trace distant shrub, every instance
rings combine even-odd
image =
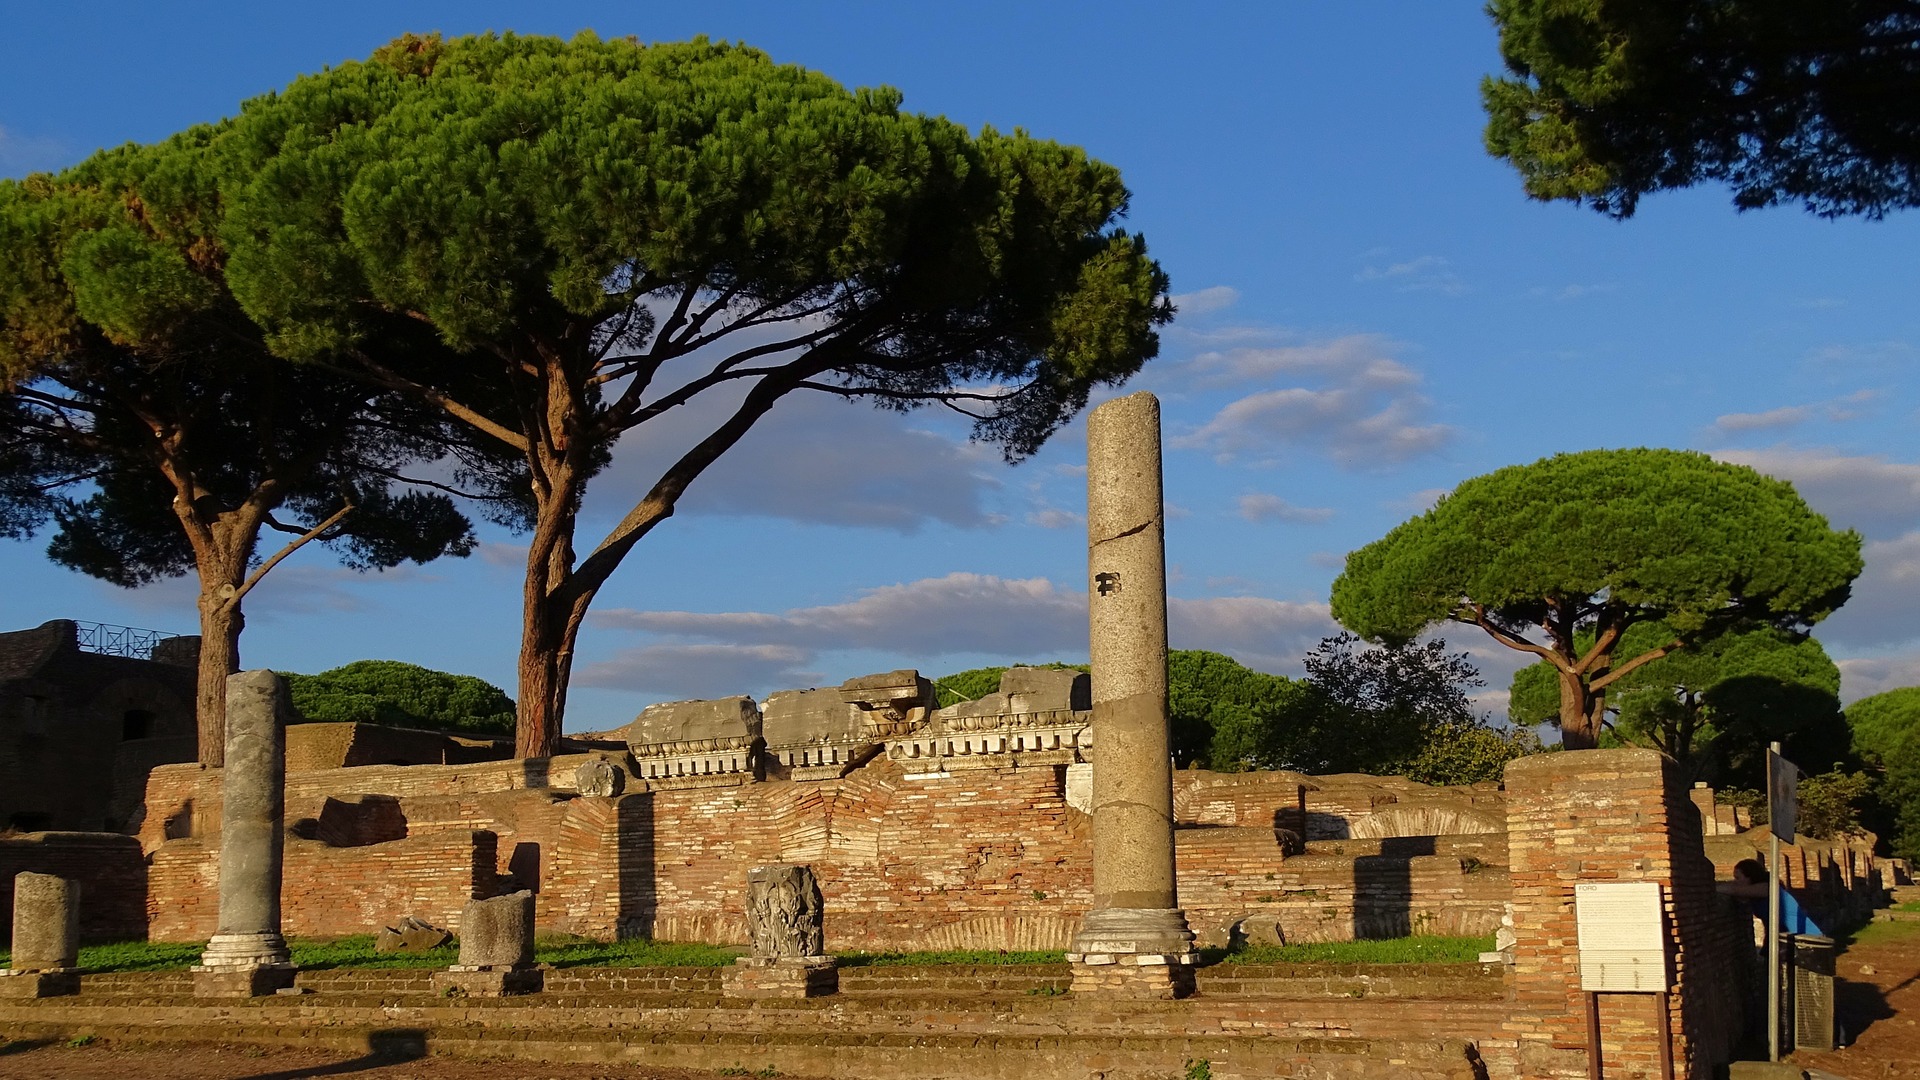
[[[477,677],[442,672],[398,661],[364,659],[313,676],[285,672],[295,708],[310,722],[355,722],[486,735],[512,734],[515,728],[515,704],[501,689]]]
[[[1818,839],[1833,839],[1860,832],[1860,812],[1871,791],[1871,779],[1861,771],[1848,774],[1837,769],[1828,773],[1804,778],[1798,783],[1796,829],[1798,833]]]

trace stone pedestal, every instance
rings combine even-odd
[[[1167,691],[1167,621],[1159,404],[1152,394],[1138,393],[1099,405],[1088,417],[1088,509],[1091,690],[1093,750],[1093,904],[1069,952],[1077,990],[1180,997],[1191,992],[1195,939],[1177,902],[1174,860],[1172,780]]]
[[[79,993],[78,949],[79,945],[78,921],[81,885],[77,882],[46,874],[23,872],[15,875],[10,968],[0,971],[0,997],[50,997]]]
[[[284,680],[269,670],[255,670],[229,676],[227,686],[226,733],[222,786],[218,929],[194,971],[196,996],[258,996],[291,986],[295,974],[281,929],[285,723],[294,715]]]
[[[837,959],[824,953],[824,904],[812,868],[802,865],[772,865],[752,868],[748,874],[746,913],[754,955],[737,960],[735,966],[723,973],[723,991],[732,997],[813,997],[834,994],[838,991]]]
[[[459,960],[455,965],[431,978],[435,991],[490,997],[537,992],[544,988],[544,972],[533,965],[535,913],[534,893],[526,891],[470,902],[464,907],[459,934]]]
[[[292,988],[298,971],[290,964],[258,964],[243,966],[215,967],[202,965],[193,969],[193,992],[196,997],[248,997],[271,996],[282,990]]]
[[[833,995],[838,991],[837,959],[830,955],[799,957],[742,957],[722,973],[723,991],[727,996],[753,998],[803,998]]]

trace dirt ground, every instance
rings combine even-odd
[[[1880,1080],[1884,1078],[1920,1078],[1920,921],[1869,926],[1837,960],[1836,1008],[1840,1022],[1854,1044],[1830,1053],[1797,1053],[1790,1059],[1805,1068],[1821,1070],[1849,1080]]]
[[[298,1050],[269,1050],[255,1047],[213,1046],[159,1049],[97,1045],[74,1047],[63,1043],[47,1044],[0,1041],[0,1080],[239,1080],[305,1080],[309,1078],[346,1077],[368,1080],[571,1080],[720,1080],[721,1074],[701,1071],[608,1065],[546,1064],[517,1061],[489,1061],[439,1057],[405,1060]],[[781,1080],[804,1080],[783,1075]]]

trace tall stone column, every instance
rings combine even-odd
[[[1091,684],[1093,752],[1093,904],[1070,951],[1075,990],[1182,997],[1193,988],[1194,937],[1178,904],[1175,875],[1167,671],[1167,617],[1159,402],[1144,391],[1102,404],[1088,416],[1088,499]]]
[[[292,986],[294,971],[281,929],[281,895],[284,840],[284,728],[293,711],[285,681],[270,670],[255,670],[229,676],[222,790],[218,928],[195,971],[195,993],[210,996],[253,996]]]

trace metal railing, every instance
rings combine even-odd
[[[76,622],[78,648],[98,654],[151,660],[155,648],[160,642],[180,635],[155,630],[89,622]]]

